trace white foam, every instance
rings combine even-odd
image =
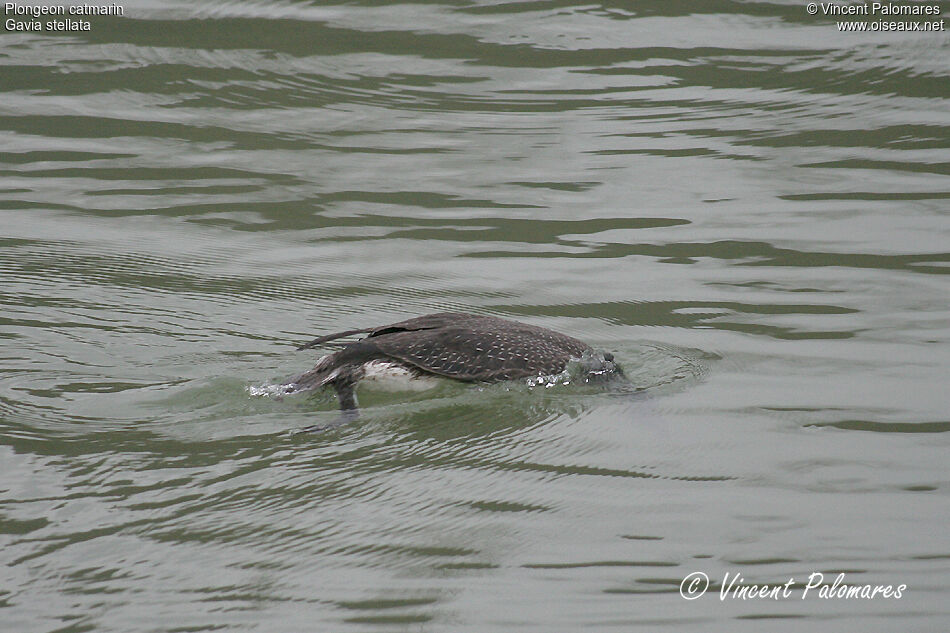
[[[256,386],[252,385],[245,388],[248,394],[253,397],[267,397],[279,399],[284,396],[296,392],[295,385],[291,384],[265,384]]]

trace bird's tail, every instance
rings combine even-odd
[[[311,370],[292,379],[286,386],[288,394],[303,392],[328,386],[332,386],[336,392],[339,402],[342,412],[355,412],[358,406],[355,393],[356,384],[362,376],[362,366],[348,363],[341,356],[345,353],[341,351],[321,358]]]
[[[336,361],[337,354],[328,354],[319,359],[315,366],[310,370],[291,379],[286,385],[289,393],[294,393],[313,390],[323,387],[332,382],[337,377],[340,368]]]

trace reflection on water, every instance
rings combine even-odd
[[[92,17],[88,33],[5,32],[0,40],[0,341],[0,541],[6,581],[0,584],[0,619],[10,631],[417,630],[735,630],[737,620],[768,620],[767,629],[892,630],[896,621],[924,630],[945,630],[950,615],[939,599],[950,585],[944,524],[947,353],[947,37],[942,33],[838,33],[833,22],[798,5],[532,2],[277,4],[244,1],[174,4],[126,3],[124,17]],[[274,385],[313,366],[315,355],[292,349],[315,334],[439,311],[465,311],[514,318],[564,332],[614,354],[631,385],[442,385],[428,393],[362,393],[363,419],[322,434],[290,436],[286,431],[337,419],[333,394],[254,398],[247,388]],[[770,585],[841,569],[852,584],[908,584],[900,601],[721,601],[711,595],[725,572]],[[688,603],[678,594],[681,580],[696,570],[715,580],[709,596]]]

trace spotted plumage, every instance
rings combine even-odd
[[[461,313],[436,313],[380,327],[349,330],[320,337],[298,348],[306,349],[356,334],[368,334],[363,339],[345,344],[341,350],[321,358],[312,370],[300,376],[289,385],[291,392],[327,386],[335,388],[342,411],[356,412],[357,404],[354,389],[360,380],[388,371],[400,372],[415,378],[438,376],[465,382],[493,382],[556,374],[563,372],[570,360],[594,352],[585,342],[548,329],[502,318]],[[604,361],[612,361],[612,356],[605,354]]]

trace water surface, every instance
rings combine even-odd
[[[799,3],[541,2],[134,3],[119,17],[93,17],[89,32],[0,34],[0,476],[0,622],[17,632],[287,631],[875,631],[947,629],[950,580],[947,378],[950,369],[948,37],[943,33],[843,33]],[[441,387],[432,393],[365,396],[361,421],[322,435],[291,437],[289,430],[335,418],[333,397],[252,398],[247,388],[278,383],[311,367],[318,354],[293,349],[321,333],[377,325],[445,309],[490,314],[550,327],[613,352],[640,391],[515,385]],[[907,585],[897,599],[718,600],[724,574],[741,574],[748,584],[804,583],[813,571],[856,585]],[[713,580],[709,594],[691,602],[680,597],[680,581],[698,570]]]

